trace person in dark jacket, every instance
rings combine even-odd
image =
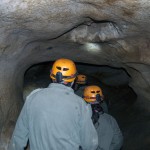
[[[24,150],[27,144],[29,138],[30,150],[79,150],[80,147],[83,150],[96,150],[98,143],[98,138],[97,133],[91,119],[90,111],[91,113],[90,107],[87,107],[87,105],[80,97],[76,95],[71,87],[76,77],[77,72],[76,67],[73,61],[66,59],[62,58],[55,61],[51,71],[50,76],[53,82],[46,88],[34,90],[27,98],[18,119],[11,139],[10,144],[8,150]]]
[[[82,97],[84,89],[87,85],[87,76],[82,74],[78,74],[75,81],[74,88],[75,94],[79,95],[78,96]]]
[[[92,116],[93,124],[94,124],[98,134],[98,140],[99,142],[97,150],[120,150],[123,144],[123,136],[121,131],[118,125],[116,120],[110,115],[104,112],[100,104],[102,102],[103,96],[101,88],[97,86],[93,85],[86,87],[83,94],[83,98],[87,103],[91,105],[92,109],[91,116]]]

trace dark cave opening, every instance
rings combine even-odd
[[[76,63],[77,67],[78,73],[87,75],[88,80],[88,84],[91,85],[93,84],[98,85],[102,88],[109,110],[109,114],[113,116],[117,121],[123,133],[124,139],[124,141],[123,150],[134,150],[132,149],[141,150],[141,149],[146,150],[148,147],[149,143],[148,141],[150,133],[148,129],[148,125],[150,124],[149,117],[149,113],[144,112],[136,107],[137,96],[133,89],[129,86],[129,83],[132,79],[125,69],[121,68],[115,68],[108,66],[92,65],[90,64]],[[26,72],[24,76],[24,98],[33,90],[39,88],[44,88],[48,86],[50,84],[51,80],[49,77],[50,70],[53,63],[54,62],[46,62],[44,63],[37,64],[35,65],[30,67]]]

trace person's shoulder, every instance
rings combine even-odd
[[[113,117],[111,115],[104,112],[101,116],[103,118],[109,121],[113,119]]]
[[[84,99],[81,97],[75,94],[74,95],[75,97],[73,98],[75,98],[77,103],[79,104],[80,110],[81,111],[85,113],[86,111],[86,114],[89,114],[89,116],[92,116],[92,109],[90,104],[86,103]]]
[[[114,117],[113,116],[109,114],[104,112],[103,115],[105,117],[110,119],[114,119]]]
[[[43,88],[39,88],[34,90],[27,96],[26,100],[28,100],[29,99],[37,93],[41,91],[42,89],[43,91]]]
[[[74,98],[75,99],[80,103],[83,103],[81,104],[86,105],[86,103],[83,98],[74,93],[72,93],[72,95]]]
[[[116,124],[117,122],[115,118],[111,115],[106,113],[105,113],[102,115],[106,118],[104,119],[108,119],[106,120],[112,125]]]
[[[81,101],[83,101],[83,98],[78,95],[77,94],[73,92],[72,95],[77,99]]]

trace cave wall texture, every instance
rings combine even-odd
[[[63,57],[70,58],[77,62],[111,66],[125,69],[131,77],[131,80],[129,84],[134,90],[138,96],[138,103],[141,103],[145,109],[149,110],[150,92],[150,41],[150,0],[12,0],[1,0],[0,3],[0,72],[0,117],[1,148],[5,149],[18,115],[23,103],[23,98],[22,94],[24,74],[27,69],[34,64],[47,61],[52,61],[58,58]]]

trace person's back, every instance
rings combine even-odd
[[[61,84],[53,83],[46,89],[42,89],[39,91],[34,93],[34,90],[29,96],[26,103],[26,108],[28,119],[26,123],[28,123],[29,133],[30,149],[33,150],[50,150],[48,149],[57,150],[61,149],[64,150],[77,150],[79,149],[79,145],[82,145],[81,138],[83,133],[83,138],[87,133],[86,137],[90,134],[81,130],[82,124],[82,119],[83,119],[82,115],[85,115],[86,112],[85,105],[84,101],[74,94],[72,89]],[[90,141],[86,141],[87,143],[87,148],[89,144],[89,142],[93,139],[89,138]],[[91,125],[89,125],[89,130],[91,127]],[[24,132],[21,133],[24,134]]]
[[[36,124],[34,127],[34,130],[30,129],[32,137],[30,137],[30,145],[31,149],[40,150],[45,150],[49,149],[56,150],[62,149],[67,150],[78,150],[80,141],[79,137],[81,136],[80,133],[80,128],[79,124],[81,115],[82,108],[84,104],[82,104],[80,98],[77,98],[76,96],[70,88],[60,84],[56,84],[54,83],[49,86],[49,88],[42,90],[31,100],[30,109],[31,110],[30,115],[30,127]],[[37,125],[35,120],[34,120],[34,118],[38,119]],[[35,112],[34,107],[36,107],[36,111]],[[49,142],[44,142],[48,140],[49,138]],[[43,109],[41,112],[39,110]],[[71,99],[69,98],[72,97]],[[36,140],[39,139],[38,141]],[[38,147],[36,146],[39,145]]]
[[[16,124],[15,130],[14,130],[10,145],[8,150],[23,150],[27,143],[29,138],[30,150],[79,150],[79,146],[81,146],[83,150],[95,150],[98,143],[98,139],[96,131],[92,122],[89,107],[86,107],[86,103],[82,101],[82,99],[76,95],[74,93],[71,87],[72,82],[75,77],[69,76],[70,82],[62,81],[62,76],[60,71],[55,77],[52,73],[51,76],[55,78],[53,80],[59,81],[62,83],[51,83],[48,88],[36,90],[31,93],[27,98]],[[66,62],[66,59],[61,61]]]
[[[95,125],[96,131],[97,129],[98,137],[98,141],[99,145],[97,150],[120,150],[123,144],[123,138],[122,133],[116,121],[111,115],[104,113],[102,114],[100,114],[98,121]]]

